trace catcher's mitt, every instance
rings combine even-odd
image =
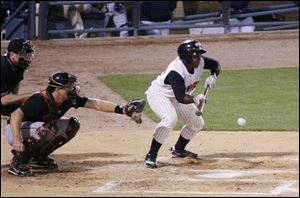
[[[140,124],[142,123],[141,114],[146,104],[144,99],[134,99],[130,101],[129,102],[129,103],[125,105],[124,109],[124,113],[137,123]]]

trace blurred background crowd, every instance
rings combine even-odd
[[[294,29],[299,27],[294,23],[299,20],[299,11],[287,11],[277,12],[255,16],[243,16],[243,14],[251,13],[267,6],[271,6],[282,4],[290,5],[294,7],[299,7],[299,1],[157,1],[153,2],[149,1],[143,2],[139,2],[137,16],[134,15],[132,2],[110,2],[102,3],[98,1],[85,3],[83,0],[82,3],[68,1],[67,5],[63,4],[59,4],[59,1],[50,1],[58,4],[49,4],[47,8],[47,30],[78,30],[78,32],[50,34],[48,38],[78,38],[78,39],[109,36],[114,36],[125,37],[134,35],[134,31],[130,27],[134,26],[135,17],[138,17],[138,27],[143,27],[152,26],[153,28],[138,29],[137,35],[156,35],[165,36],[171,34],[207,34],[226,33],[249,32],[262,30],[252,24],[256,22],[273,22],[294,21],[293,26],[289,23],[285,24],[285,28],[278,29]],[[26,37],[28,33],[27,24],[30,19],[27,5],[22,7],[23,1],[1,1],[1,40],[9,40],[15,37]],[[224,17],[224,2],[229,2],[229,29],[225,29],[221,26],[215,26],[225,21],[217,17]],[[35,25],[38,26],[39,12],[40,1],[35,1]],[[98,28],[124,28],[111,31],[91,31]],[[167,28],[169,24],[174,24],[180,26],[175,28]],[[196,25],[204,27],[194,27],[186,28],[186,25]],[[165,29],[159,28],[155,29],[156,26],[166,25]],[[193,23],[192,19],[201,19]],[[196,16],[189,20],[188,16]],[[230,16],[241,15],[237,17],[230,17]],[[240,27],[239,24],[245,24]],[[86,32],[82,30],[91,30]],[[38,32],[38,27],[35,31]]]

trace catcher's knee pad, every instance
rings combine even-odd
[[[64,134],[59,135],[54,138],[48,145],[47,147],[43,147],[45,148],[40,152],[41,156],[47,156],[51,154],[51,153],[65,144],[71,140],[77,133],[80,127],[80,122],[77,118],[73,117],[71,117],[68,122],[68,125],[66,129],[65,130]]]
[[[68,126],[67,127],[65,131],[65,134],[68,140],[72,139],[77,133],[79,131],[80,127],[80,121],[75,117],[71,117],[69,120]]]
[[[54,151],[62,146],[69,141],[68,139],[62,136],[57,136],[59,137],[55,137],[55,139],[46,147],[40,152],[40,157],[45,157],[49,155]]]
[[[42,151],[54,140],[57,133],[57,126],[51,123],[45,123],[36,130],[36,134],[33,136],[28,137],[23,140],[23,142],[25,146],[25,153],[30,156],[39,156]]]
[[[64,134],[60,135],[55,137],[47,147],[45,147],[41,153],[42,156],[47,156],[57,149],[59,148],[71,140],[77,133],[80,127],[80,122],[77,118],[73,117],[71,117],[68,122],[68,125],[66,129],[65,130]]]

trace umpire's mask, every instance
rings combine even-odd
[[[35,48],[34,47],[31,41],[22,39],[23,38],[19,38],[12,40],[8,45],[8,52],[13,52],[19,55],[19,63],[17,66],[23,71],[25,71],[29,66],[34,57]]]

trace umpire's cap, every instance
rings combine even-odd
[[[196,40],[184,40],[179,46],[177,51],[178,55],[183,62],[186,63],[191,63],[192,61],[192,57],[194,56],[198,56],[207,52],[206,50],[202,48],[202,46],[200,42]]]
[[[35,50],[33,45],[31,41],[27,40],[25,40],[22,38],[17,38],[15,39],[10,41],[7,48],[8,52],[22,53],[26,54],[29,53],[33,53]]]

